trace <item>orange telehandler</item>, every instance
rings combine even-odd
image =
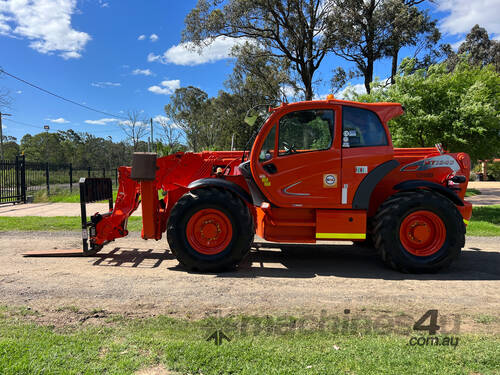
[[[119,167],[119,193],[113,208],[111,179],[86,178],[80,181],[84,254],[94,254],[110,241],[127,235],[127,219],[141,202],[142,206],[142,238],[160,240],[165,231],[171,251],[186,269],[213,272],[235,267],[249,251],[255,234],[269,241],[284,243],[313,243],[325,240],[343,240],[373,244],[388,265],[403,272],[434,272],[449,264],[458,257],[464,244],[466,227],[471,216],[472,205],[464,200],[470,169],[470,157],[464,153],[446,153],[439,144],[434,148],[394,149],[387,124],[389,120],[404,113],[402,106],[396,103],[362,103],[338,100],[330,96],[325,100],[297,102],[269,109],[267,117],[252,145],[251,151],[179,153],[159,158],[153,153],[134,153],[132,167]],[[93,214],[88,222],[84,204],[110,198],[110,212]]]

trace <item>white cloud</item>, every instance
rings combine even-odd
[[[155,74],[149,69],[136,69],[132,71],[133,76],[134,75],[140,75],[151,76]]]
[[[147,57],[147,61],[149,62],[153,62],[160,61],[161,63],[160,59],[161,61],[161,57],[160,55],[156,55],[153,53],[149,53]]]
[[[95,120],[87,120],[83,121],[87,124],[96,125],[105,125],[109,123],[119,122],[118,121],[120,120],[113,118],[101,118],[103,119]]]
[[[175,128],[179,128],[179,126],[177,124],[173,123],[171,119],[163,115],[158,115],[154,117],[153,116],[153,121],[160,124],[161,125],[167,125],[167,124],[171,127]]]
[[[349,98],[351,98],[353,94],[364,94],[366,93],[366,89],[364,85],[364,84],[359,83],[361,84],[349,85],[341,91],[335,95],[336,98],[341,99],[349,100]],[[326,95],[325,98],[323,99],[326,99]]]
[[[107,8],[109,7],[109,3],[107,2],[105,2],[101,0],[99,0],[100,7],[103,8]]]
[[[16,91],[16,94],[22,94],[22,92],[23,91],[20,90]]]
[[[441,30],[448,34],[457,34],[468,33],[475,24],[479,24],[480,26],[485,28],[488,32],[496,35],[500,34],[500,18],[498,15],[500,8],[500,0],[439,0],[437,10],[450,13],[442,19],[440,26]]]
[[[294,98],[296,97],[298,93],[295,89],[295,88],[289,85],[284,85],[286,86],[282,87],[283,94],[288,98]]]
[[[173,93],[176,89],[180,88],[180,80],[165,80],[160,83],[161,86],[155,85],[148,88],[148,91],[152,92],[152,93],[164,95],[169,95]]]
[[[165,123],[170,121],[171,120],[167,117],[163,115],[158,115],[153,118],[153,121],[160,123]]]
[[[62,124],[69,123],[69,121],[64,119],[65,118],[59,117],[61,118],[51,119],[45,119],[53,123]]]
[[[153,33],[154,34],[149,35],[151,36],[149,37],[152,42],[156,42],[159,38],[159,36],[158,35]]]
[[[71,17],[76,11],[77,0],[0,0],[0,34],[29,39],[31,41],[29,46],[39,52],[45,54],[57,53],[65,59],[79,58],[86,44],[91,38],[89,34],[73,29],[71,23]]]
[[[92,85],[90,86],[102,88],[109,87],[116,87],[121,86],[121,83],[109,82],[94,82],[90,84]]]
[[[137,39],[141,41],[146,39],[146,35],[142,34],[143,35],[140,35]]]
[[[191,66],[218,61],[219,60],[230,58],[231,49],[236,45],[243,43],[246,40],[227,37],[223,36],[215,39],[207,46],[200,51],[198,49],[192,42],[183,43],[170,47],[162,56],[151,53],[148,56],[148,62],[160,62],[164,64],[170,63],[178,65]],[[208,44],[208,39],[204,41]]]
[[[465,40],[466,39],[462,39],[452,44],[451,45],[451,46],[453,50],[457,51],[460,46]]]

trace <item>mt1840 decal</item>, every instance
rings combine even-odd
[[[456,160],[452,156],[448,155],[441,155],[433,157],[424,159],[405,165],[401,169],[401,171],[423,171],[435,168],[445,167],[449,167],[451,169],[455,172],[459,171],[460,167]]]

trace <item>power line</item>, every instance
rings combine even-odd
[[[41,130],[43,129],[43,126],[39,126],[22,122],[17,120],[9,119],[4,119],[4,120],[15,123],[25,126],[35,128]],[[104,133],[116,131],[120,130],[122,129],[117,128],[116,129],[102,130],[89,132],[89,131],[75,129],[71,129],[77,132],[87,132],[91,134],[98,133]],[[64,129],[59,131],[65,131],[70,129],[68,129]]]
[[[4,119],[7,121],[15,123],[29,127],[40,129],[43,129],[43,126],[38,126],[30,124],[29,124],[15,120],[11,119]]]
[[[125,117],[113,114],[99,110],[66,98],[54,93],[40,87],[21,78],[9,73],[4,70],[0,68],[0,72],[5,74],[8,76],[26,84],[41,91],[60,99],[70,103],[81,107],[94,112],[113,117],[122,119],[126,119]]]

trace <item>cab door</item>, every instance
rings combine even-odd
[[[279,207],[330,208],[340,203],[341,195],[341,161],[340,106],[321,106],[316,105],[306,109],[297,109],[289,108],[277,118],[267,130],[267,134],[264,141],[256,149],[257,153],[252,156],[252,172],[258,186],[271,203]]]

